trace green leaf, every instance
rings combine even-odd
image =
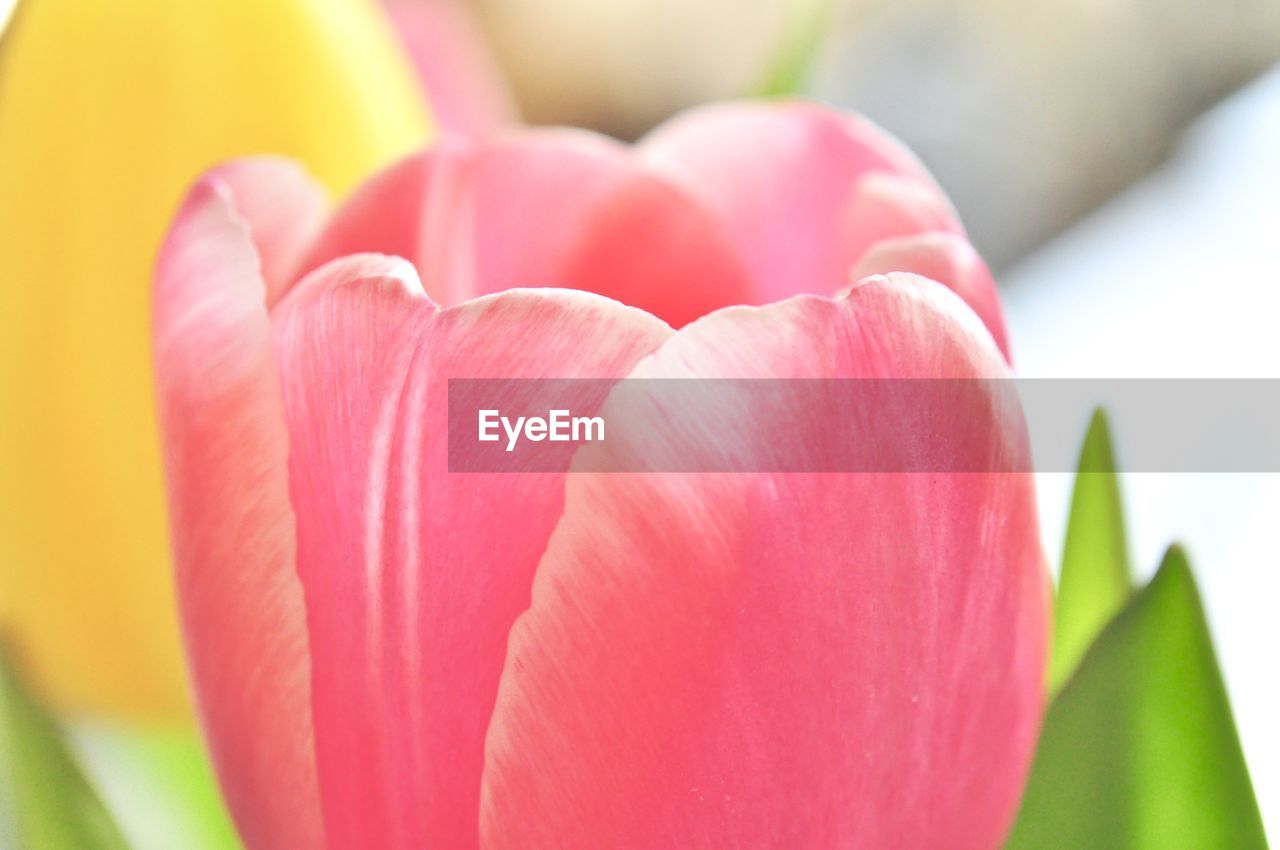
[[[1098,408],[1094,414],[1081,452],[1068,521],[1055,612],[1055,629],[1050,679],[1051,691],[1056,691],[1071,674],[1085,652],[1106,624],[1120,611],[1132,593],[1131,572],[1119,484],[1105,412]]]
[[[779,42],[779,48],[750,94],[756,97],[779,97],[793,94],[799,90],[807,77],[814,57],[836,7],[834,0],[801,0],[792,4],[792,10]]]
[[[1267,842],[1196,587],[1184,554],[1176,546],[1168,552],[1157,575],[1106,628],[1049,707],[1020,815],[1006,849],[1085,848],[1096,850],[1265,850]]]
[[[31,696],[7,653],[0,645],[0,847],[27,850],[125,850],[127,843],[70,753],[60,727]]]
[[[239,850],[241,845],[227,815],[201,739],[195,729],[151,729],[96,724],[73,728],[73,742],[90,776],[96,779],[108,806],[135,850],[172,850],[174,836],[183,836],[182,850]]]

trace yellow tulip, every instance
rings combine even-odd
[[[377,9],[365,0],[21,0],[0,42],[0,631],[16,643],[47,695],[64,708],[152,718],[182,718],[187,707],[172,593],[150,368],[148,298],[151,265],[165,226],[187,184],[208,165],[238,155],[279,152],[303,161],[336,193],[425,140],[429,126],[409,67]]]

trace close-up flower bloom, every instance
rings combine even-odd
[[[240,160],[211,171],[190,190],[160,254],[154,283],[153,340],[182,621],[201,714],[226,799],[248,848],[998,847],[1012,822],[1040,724],[1046,675],[1049,590],[1030,475],[1012,473],[735,475],[546,473],[503,475],[449,472],[446,437],[449,378],[996,378],[1009,375],[999,298],[943,194],[911,155],[866,121],[803,103],[738,104],[694,110],[630,148],[578,130],[513,131],[484,140],[448,138],[372,178],[334,211],[300,166],[281,160]],[[996,457],[1026,440],[1018,410],[993,404],[983,438]],[[939,423],[890,437],[904,453],[927,443]],[[770,452],[766,441],[746,439],[742,451]]]
[[[1268,327],[1276,309],[1280,91],[1280,46],[1280,15],[1272,0],[1230,0],[1225,6],[1060,0],[1033,7],[918,0],[0,0],[0,850],[1264,850],[1280,816],[1271,521],[1280,509],[1280,337]]]

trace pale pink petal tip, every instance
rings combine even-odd
[[[210,171],[203,179],[221,187],[225,192],[237,218],[245,223],[258,255],[266,288],[266,304],[273,305],[298,276],[301,260],[329,216],[330,202],[327,191],[301,164],[287,158],[262,156],[233,160]]]
[[[884,240],[873,245],[852,270],[851,279],[857,281],[865,277],[893,272],[911,272],[941,283],[957,294],[982,320],[1006,360],[1010,358],[1007,335],[1001,302],[993,280],[986,265],[964,236],[945,232],[930,232],[916,235]]]

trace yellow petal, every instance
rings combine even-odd
[[[64,708],[175,718],[187,711],[172,592],[150,369],[148,307],[151,265],[167,221],[186,186],[207,166],[238,155],[276,152],[298,158],[339,193],[371,170],[425,142],[428,124],[410,72],[383,20],[368,0],[22,0],[0,44],[0,629],[11,634],[47,692]]]

